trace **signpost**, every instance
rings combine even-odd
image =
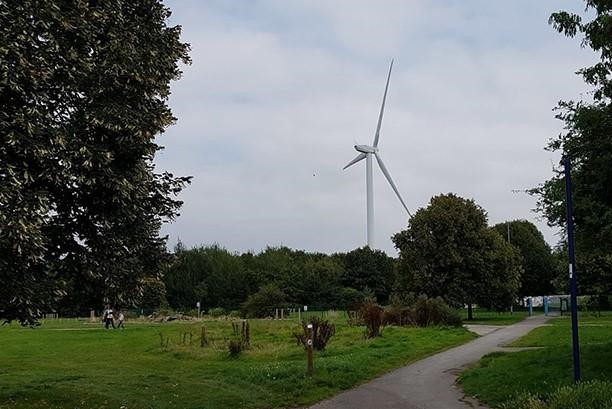
[[[563,159],[565,175],[566,208],[567,212],[567,233],[568,247],[569,269],[571,308],[572,332],[573,353],[574,375],[574,382],[577,383],[580,381],[580,360],[578,330],[577,305],[577,288],[575,259],[574,238],[573,211],[572,204],[571,181],[571,164],[569,159],[566,155]]]
[[[312,377],[313,373],[313,326],[312,324],[308,324],[307,329],[308,327],[307,349],[307,359],[308,361],[307,366],[307,370],[308,376]]]
[[[201,309],[200,311],[201,304],[199,300],[196,304],[198,311],[198,318],[200,318],[201,314]]]

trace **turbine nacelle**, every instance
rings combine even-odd
[[[354,147],[358,152],[365,153],[371,153],[375,154],[379,149],[376,147],[374,147],[366,145],[354,145]]]

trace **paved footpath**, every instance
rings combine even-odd
[[[455,380],[464,367],[489,353],[503,350],[503,346],[523,336],[536,327],[544,325],[549,317],[537,315],[513,325],[496,327],[484,326],[473,326],[471,330],[485,334],[468,343],[437,354],[396,370],[372,381],[312,406],[311,409],[461,409],[486,408],[470,398],[465,397],[460,388],[455,385]]]

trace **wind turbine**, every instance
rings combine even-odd
[[[378,165],[406,211],[410,217],[411,215],[407,207],[381,158],[378,146],[381,126],[390,77],[393,65],[392,59],[390,66],[381,107],[374,139],[372,146],[366,145],[354,145],[355,150],[360,153],[343,168],[344,170],[364,159],[366,160],[366,188],[367,210],[367,244],[372,250],[374,243],[374,223],[373,200],[373,166],[372,155],[376,158]]]

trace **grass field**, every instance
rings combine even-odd
[[[551,319],[549,326],[538,328],[516,342],[511,346],[524,347],[539,347],[539,349],[508,353],[494,353],[486,356],[477,365],[461,374],[460,380],[465,392],[494,407],[520,393],[526,391],[542,395],[551,392],[561,385],[573,384],[573,370],[570,319],[566,317]],[[582,380],[612,380],[612,313],[604,313],[600,318],[589,314],[581,314],[579,318],[579,334],[581,350]]]
[[[461,328],[408,328],[386,327],[382,337],[371,340],[363,339],[363,327],[349,327],[343,318],[336,319],[337,334],[330,342],[326,351],[315,353],[315,374],[312,379],[305,376],[306,356],[303,347],[297,346],[291,335],[297,328],[297,321],[251,320],[251,348],[236,359],[229,358],[226,345],[232,335],[231,322],[227,320],[161,324],[128,322],[126,330],[103,330],[100,325],[71,320],[48,321],[36,329],[21,328],[15,325],[0,327],[1,362],[0,367],[0,408],[109,408],[126,409],[149,408],[267,408],[296,407],[310,404],[412,361],[473,339],[474,335]],[[202,324],[206,327],[210,346],[200,348],[199,341]],[[192,333],[192,344],[182,343],[184,333]],[[167,349],[160,345],[160,333],[170,341]]]
[[[524,310],[519,310],[512,313],[508,312],[502,312],[488,311],[485,309],[474,309],[473,314],[473,320],[469,321],[467,319],[467,310],[463,308],[460,313],[464,323],[467,324],[501,325],[508,325],[516,323],[528,317],[528,311]],[[538,312],[534,312],[536,315]]]

